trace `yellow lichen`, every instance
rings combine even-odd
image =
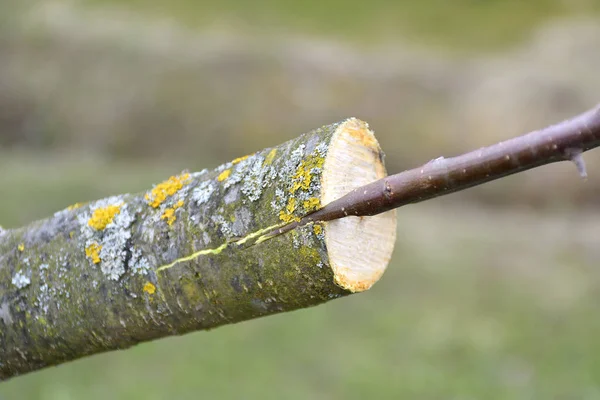
[[[150,192],[146,194],[145,198],[151,207],[156,208],[160,206],[168,197],[172,196],[189,183],[190,179],[190,173],[185,173],[177,176],[172,176],[167,180],[155,186]]]
[[[143,291],[151,295],[155,293],[156,289],[155,285],[150,282],[146,282],[143,288]]]
[[[273,148],[268,154],[265,159],[264,161],[264,165],[270,165],[273,161],[277,152],[277,148]]]
[[[296,207],[296,199],[292,197],[289,200],[287,205],[286,206],[286,211],[291,214],[292,213],[295,211]]]
[[[286,209],[281,210],[279,216],[280,220],[287,223],[294,221],[300,221],[300,218],[299,218],[292,213],[296,210],[296,199],[292,197],[291,197],[288,202],[288,203],[285,208]]]
[[[85,251],[86,257],[90,259],[94,264],[97,264],[101,262],[100,255],[99,255],[102,248],[102,246],[96,243],[93,243],[86,247]]]
[[[18,245],[18,250],[21,252],[23,252],[25,248],[25,247],[24,243],[22,243]]]
[[[217,177],[217,179],[220,183],[221,182],[228,178],[230,175],[232,170],[228,169],[224,171]]]
[[[93,228],[100,231],[105,229],[107,225],[111,223],[116,215],[120,213],[120,209],[122,204],[112,205],[96,209],[91,217],[88,222],[88,225]]]
[[[230,162],[234,165],[237,164],[242,161],[243,161],[249,157],[251,155],[245,155],[247,156],[240,157],[233,160]]]
[[[292,178],[293,183],[289,193],[294,193],[301,189],[304,190],[308,190],[313,176],[312,170],[316,168],[322,168],[324,161],[324,157],[315,156],[311,156],[301,162]]]
[[[279,216],[280,220],[284,222],[289,223],[293,221],[299,221],[299,218],[298,218],[293,215],[288,214],[283,210],[281,210]]]
[[[173,208],[167,208],[162,215],[161,218],[162,219],[166,220],[168,225],[171,226],[175,221],[176,220],[175,211]]]
[[[184,205],[184,201],[180,199],[173,207],[169,208],[166,209],[163,213],[161,217],[162,220],[166,220],[168,225],[171,227],[176,220],[176,213],[175,215],[176,210],[180,208]]]
[[[313,230],[316,235],[320,235],[321,234],[323,230],[321,225],[320,224],[316,224],[313,226]]]
[[[71,211],[72,210],[79,208],[84,205],[82,204],[84,203],[80,203],[78,202],[74,204],[67,207],[67,210]]]
[[[312,197],[303,202],[303,206],[306,211],[312,211],[316,210],[321,207],[320,206],[320,199],[316,197]]]

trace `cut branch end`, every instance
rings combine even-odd
[[[382,276],[390,260],[396,238],[396,212],[393,210],[376,216],[368,217],[356,217],[352,216],[324,223],[325,240],[335,281],[342,288],[355,292],[367,290]],[[383,154],[373,133],[365,122],[352,118],[340,125],[332,139],[325,163],[322,178],[322,194],[321,203],[325,205],[343,196],[352,190],[387,176],[383,162]]]

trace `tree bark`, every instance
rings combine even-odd
[[[179,174],[143,193],[120,195],[82,205],[77,204],[49,218],[19,229],[0,231],[0,380],[99,352],[126,348],[141,342],[310,306],[369,288],[381,276],[389,261],[395,240],[396,220],[394,211],[372,217],[355,217],[329,222],[308,224],[291,232],[267,240],[264,234],[300,218],[356,188],[385,176],[381,150],[365,123],[354,118],[310,132],[277,147],[234,160],[211,171]]]

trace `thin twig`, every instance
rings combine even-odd
[[[415,203],[462,190],[513,174],[555,162],[566,161],[574,162],[582,178],[586,178],[587,174],[582,156],[583,152],[600,146],[600,105],[593,109],[561,123],[455,157],[449,158],[437,158],[420,167],[389,176],[356,189],[316,211],[303,217],[300,221],[291,223],[270,233],[268,236],[276,236],[312,222],[330,221],[348,216],[372,216],[408,204]]]

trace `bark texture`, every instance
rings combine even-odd
[[[361,169],[377,163],[377,178],[385,174],[378,145],[364,122],[351,119],[318,129],[282,145],[234,160],[213,170],[174,176],[143,193],[121,195],[85,204],[76,204],[49,218],[19,229],[0,231],[0,380],[99,352],[125,348],[141,342],[310,306],[368,288],[378,279],[387,264],[394,242],[395,218],[391,213],[386,219],[387,244],[380,251],[380,265],[375,265],[367,282],[357,282],[340,273],[345,267],[332,259],[327,242],[328,229],[339,223],[310,224],[266,241],[263,234],[318,209],[327,197],[323,176],[325,168],[337,168],[328,159],[333,142],[341,138],[340,131],[346,130],[346,139],[364,148],[375,159],[346,173],[348,182],[337,182],[336,190],[348,191],[367,182],[350,180],[352,174],[366,175]],[[337,253],[345,253],[344,245],[355,249],[358,243],[346,243],[330,238]],[[355,218],[357,224],[362,224],[364,219]]]

